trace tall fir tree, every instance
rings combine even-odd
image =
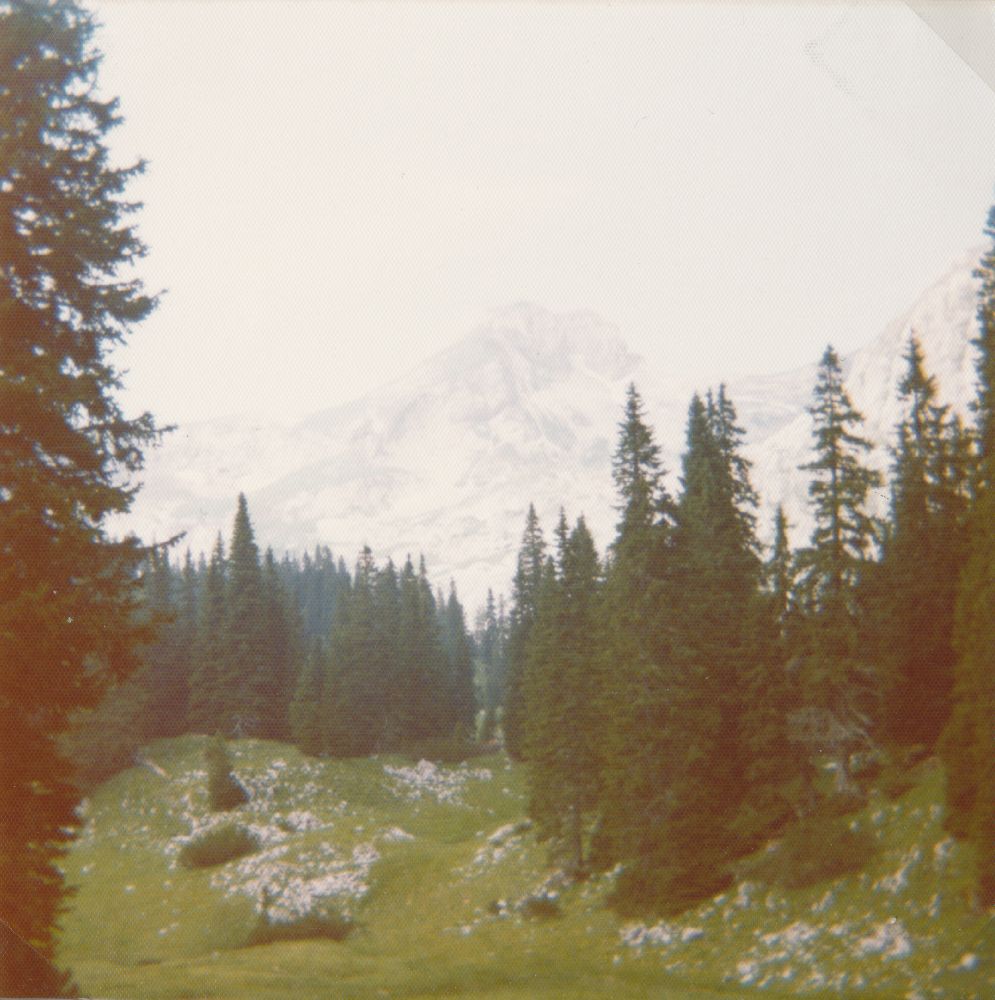
[[[212,735],[221,729],[226,695],[221,663],[224,652],[224,630],[227,613],[226,590],[226,577],[227,569],[222,536],[219,531],[209,562],[202,569],[203,584],[197,623],[193,644],[188,706],[188,728],[192,731]]]
[[[222,733],[240,737],[268,735],[272,728],[271,709],[275,699],[275,678],[266,656],[268,649],[264,593],[259,553],[249,515],[245,495],[239,493],[229,553],[223,643],[220,664],[220,683],[224,693],[224,701],[219,719]]]
[[[597,736],[602,724],[599,686],[602,680],[603,647],[602,571],[593,540],[582,516],[564,540],[560,570],[548,559],[539,593],[536,621],[528,643],[525,688],[527,756],[529,762],[530,810],[542,835],[552,841],[554,855],[570,874],[581,875],[587,867],[586,829],[599,804],[600,775]]]
[[[642,400],[634,385],[629,385],[612,465],[619,520],[608,564],[604,598],[606,675],[600,690],[600,710],[605,722],[596,737],[602,793],[601,825],[593,847],[593,861],[606,867],[646,851],[646,832],[658,823],[663,786],[658,783],[656,768],[664,753],[663,740],[668,713],[667,668],[673,640],[669,610],[663,589],[672,544],[674,503],[665,488],[659,448],[646,421]]]
[[[926,374],[921,346],[913,334],[905,352],[906,371],[898,388],[903,408],[894,455],[890,528],[872,597],[873,626],[867,638],[884,667],[887,687],[886,720],[888,737],[900,744],[934,747],[949,714],[954,665],[953,634],[956,587],[967,553],[966,521],[968,454],[965,436],[957,420],[950,417],[949,408],[937,404],[935,380]]]
[[[525,753],[524,681],[527,644],[536,617],[538,596],[544,568],[546,545],[534,505],[530,502],[513,584],[512,603],[509,615],[509,630],[507,652],[507,682],[505,698],[503,724],[506,749],[513,759],[522,760]]]
[[[56,865],[74,830],[77,793],[55,741],[74,709],[96,703],[103,683],[134,665],[136,573],[144,553],[136,537],[114,540],[107,534],[107,518],[130,509],[143,451],[158,435],[151,417],[126,418],[116,397],[121,380],[108,355],[155,304],[126,269],[146,252],[128,218],[137,207],[122,196],[142,165],[120,168],[111,166],[106,136],[119,121],[117,101],[101,99],[96,86],[100,57],[93,45],[94,18],[73,0],[44,3],[10,0],[0,6],[0,364],[0,725],[6,748],[0,795],[0,908],[6,933],[25,947],[0,949],[0,979],[14,995],[56,994],[66,983],[33,963],[49,961],[64,879]]]
[[[968,837],[974,844],[977,860],[976,886],[979,907],[995,906],[995,687],[995,557],[995,206],[989,213],[985,233],[991,242],[975,274],[981,281],[978,306],[979,336],[977,340],[978,397],[975,406],[979,452],[974,499],[969,515],[970,552],[959,584],[953,641],[958,655],[954,676],[953,711],[941,744],[947,771],[948,826],[958,835]]]
[[[468,740],[475,734],[476,708],[471,641],[467,631],[464,609],[458,599],[455,584],[451,583],[449,596],[445,609],[443,641],[447,659],[444,689],[446,693],[447,715],[440,728],[443,734],[455,733]]]
[[[868,743],[880,706],[880,677],[860,650],[858,592],[861,579],[869,564],[877,529],[866,509],[870,491],[881,484],[881,475],[861,462],[872,445],[858,433],[863,417],[853,406],[844,386],[839,358],[831,346],[826,349],[819,366],[812,407],[815,460],[800,467],[814,474],[809,487],[815,523],[810,545],[799,553],[800,568],[799,595],[806,622],[802,683],[806,712],[795,717],[794,731],[799,742],[813,748],[827,746],[829,733],[837,733],[832,752],[840,790],[853,788],[847,768],[851,750]]]

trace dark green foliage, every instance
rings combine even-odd
[[[859,641],[859,585],[870,564],[870,550],[877,531],[865,508],[870,489],[880,483],[880,476],[860,462],[871,445],[857,433],[862,417],[853,407],[843,383],[839,358],[829,346],[820,363],[812,408],[815,460],[801,467],[813,473],[809,489],[816,522],[810,545],[798,555],[802,572],[797,593],[804,623],[800,644],[800,682],[804,713],[793,718],[796,740],[805,752],[821,751],[829,736],[840,790],[849,788],[848,760],[852,751],[869,746],[872,729],[881,712],[881,682],[879,672],[867,662]]]
[[[291,738],[304,753],[311,755],[320,754],[324,747],[322,712],[323,689],[328,669],[327,660],[320,640],[314,639],[298,679],[293,700],[289,708],[289,724]]]
[[[530,813],[535,820],[540,837],[551,840],[554,854],[569,872],[577,875],[586,869],[585,830],[589,814],[597,807],[601,764],[597,742],[600,719],[603,648],[601,594],[602,572],[592,538],[581,516],[572,532],[558,531],[561,547],[559,570],[548,559],[539,593],[536,617],[527,647],[524,683],[526,751],[530,767]]]
[[[157,436],[151,416],[127,419],[114,397],[120,380],[107,355],[155,305],[139,282],[119,275],[145,251],[128,219],[137,207],[122,196],[141,166],[112,168],[105,139],[119,119],[116,101],[100,101],[95,90],[99,56],[92,47],[92,17],[71,0],[46,3],[12,0],[0,6],[0,365],[0,724],[5,750],[0,797],[0,909],[7,928],[45,960],[52,956],[52,932],[64,883],[56,863],[77,824],[73,811],[78,794],[55,740],[73,710],[95,704],[107,678],[124,676],[134,664],[133,649],[144,631],[133,613],[138,599],[136,573],[144,554],[137,538],[110,539],[106,519],[130,508],[143,451]],[[0,959],[0,979],[11,994],[31,992],[30,971],[17,952],[4,950]]]
[[[863,830],[853,831],[844,819],[832,820],[819,816],[796,823],[789,828],[781,841],[758,857],[737,866],[737,874],[742,878],[759,881],[787,889],[801,889],[860,871],[868,865],[875,852],[876,844],[873,835]]]
[[[891,525],[879,571],[871,581],[868,603],[873,619],[864,640],[874,648],[888,687],[886,721],[888,737],[900,744],[934,746],[949,715],[955,656],[953,645],[954,609],[957,584],[967,553],[966,521],[968,476],[971,457],[966,434],[945,407],[937,406],[934,380],[925,374],[921,347],[913,335],[905,356],[907,370],[898,390],[905,409],[897,429],[892,494]]]
[[[522,760],[525,754],[524,676],[529,636],[536,617],[538,596],[542,578],[546,545],[534,505],[530,503],[513,583],[512,604],[509,615],[507,650],[507,677],[503,720],[506,750],[513,759]]]
[[[148,718],[148,694],[150,686],[147,668],[140,668],[127,679],[109,688],[96,707],[80,709],[71,717],[71,727],[59,737],[59,745],[65,758],[72,762],[72,780],[82,793],[87,793],[118,772],[133,766],[139,747],[143,744]]]
[[[277,693],[272,663],[268,660],[269,647],[263,584],[258,547],[255,541],[244,494],[239,494],[228,561],[222,650],[219,665],[219,682],[224,693],[217,725],[227,734],[241,736],[270,735],[274,729],[272,711]]]
[[[225,593],[226,564],[222,538],[220,532],[203,576],[200,605],[191,656],[192,662],[189,693],[188,726],[193,732],[215,732],[225,698],[221,663],[224,652],[224,637],[223,632],[226,612]]]
[[[630,386],[613,466],[620,522],[611,553],[604,593],[605,633],[605,673],[600,706],[604,722],[597,736],[602,793],[601,820],[592,850],[595,863],[608,867],[643,850],[643,831],[655,829],[661,818],[666,785],[662,772],[668,720],[670,716],[667,668],[673,637],[665,587],[673,533],[673,504],[664,487],[659,451],[644,417],[643,404],[634,386]]]
[[[232,766],[224,740],[220,735],[215,735],[205,747],[205,760],[208,782],[208,803],[211,811],[228,811],[250,800],[249,795],[245,788],[232,773]]]
[[[440,608],[429,584],[423,559],[417,574],[409,558],[399,576],[392,563],[378,570],[369,547],[364,549],[358,561],[353,586],[339,593],[327,654],[327,665],[320,671],[320,685],[309,672],[307,683],[320,689],[320,752],[343,757],[401,751],[441,739],[462,746],[474,732],[475,710],[471,646],[462,609],[454,590]]]
[[[948,825],[956,834],[969,837],[977,852],[978,905],[985,907],[995,904],[995,753],[991,752],[995,744],[995,620],[995,206],[989,214],[986,234],[992,242],[976,274],[981,280],[978,316],[981,336],[977,339],[979,392],[976,407],[980,459],[976,479],[974,502],[968,515],[969,553],[959,584],[955,611],[954,644],[958,657],[954,673],[953,712],[940,746],[947,768]]]
[[[243,825],[235,823],[225,823],[200,832],[183,844],[178,856],[179,863],[188,868],[206,868],[216,866],[256,852],[260,846],[258,838]]]

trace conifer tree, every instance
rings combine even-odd
[[[512,605],[510,610],[507,656],[508,663],[506,697],[504,708],[504,730],[506,749],[514,759],[522,760],[525,751],[524,682],[527,642],[536,614],[538,596],[544,566],[546,545],[534,506],[530,502],[513,584]]]
[[[958,657],[955,669],[952,715],[941,744],[947,771],[948,826],[958,835],[970,837],[977,853],[977,896],[979,907],[995,906],[995,753],[995,669],[995,629],[991,628],[995,617],[995,207],[991,208],[985,234],[992,241],[975,275],[981,279],[978,312],[980,334],[977,340],[978,398],[976,404],[979,456],[974,499],[969,515],[970,551],[961,579],[957,596],[954,641]]]
[[[322,706],[325,681],[326,665],[324,653],[320,639],[314,638],[311,643],[307,656],[298,678],[293,698],[288,711],[291,738],[303,753],[314,756],[324,752],[325,745],[322,721]]]
[[[78,822],[73,812],[77,795],[55,741],[73,710],[96,703],[103,684],[134,666],[133,650],[142,632],[133,614],[137,602],[136,573],[144,553],[137,538],[115,541],[107,535],[107,518],[128,510],[135,493],[133,478],[157,433],[150,415],[127,419],[114,395],[121,382],[108,354],[155,305],[138,280],[121,273],[145,253],[128,216],[138,207],[122,196],[142,165],[120,168],[111,166],[105,138],[119,119],[117,101],[100,99],[95,86],[100,56],[93,48],[93,17],[72,0],[44,3],[10,0],[0,6],[0,380],[0,723],[5,749],[0,801],[0,912],[10,933],[28,946],[21,957],[51,959],[53,930],[63,882],[56,864]],[[42,984],[5,946],[0,953],[0,979],[13,994],[54,993],[63,986],[52,978]]]
[[[475,732],[476,700],[473,677],[472,650],[466,626],[464,610],[458,599],[455,584],[451,582],[450,593],[446,606],[444,641],[447,655],[446,689],[448,694],[448,717],[442,724],[442,734],[460,733],[467,739]]]
[[[267,646],[265,608],[260,560],[244,494],[239,493],[229,556],[220,682],[225,697],[220,720],[222,733],[239,736],[256,736],[269,732],[271,707],[275,699],[275,685],[271,665],[266,660]]]
[[[956,586],[966,555],[967,456],[965,452],[965,435],[947,407],[937,406],[935,381],[925,373],[921,346],[913,334],[905,355],[907,370],[898,388],[904,414],[898,426],[893,470],[891,522],[880,569],[878,591],[872,603],[875,614],[872,641],[885,668],[887,684],[887,726],[889,736],[901,744],[933,747],[949,715],[955,656],[952,641]]]
[[[325,743],[332,756],[368,756],[380,742],[384,718],[384,675],[388,653],[379,637],[374,591],[377,570],[370,547],[364,547],[357,562],[353,585],[347,596],[340,597],[329,641],[329,659],[328,682],[325,686],[322,715],[326,726]]]
[[[673,531],[673,503],[663,484],[664,474],[658,447],[645,420],[644,406],[635,386],[629,387],[612,466],[620,520],[611,550],[604,597],[606,674],[599,698],[604,724],[597,737],[602,793],[602,821],[592,852],[597,865],[609,866],[646,850],[645,833],[657,825],[663,788],[657,780],[668,711],[667,668],[672,646],[671,617],[664,591]]]
[[[530,810],[542,835],[553,842],[553,851],[570,873],[579,874],[586,869],[585,832],[586,820],[599,806],[599,759],[596,736],[601,725],[599,687],[602,680],[603,639],[602,572],[592,537],[582,516],[564,541],[560,569],[547,559],[537,604],[537,617],[528,643],[525,685],[527,753],[530,779]]]
[[[192,655],[188,717],[188,727],[195,732],[214,734],[222,725],[221,717],[225,704],[226,692],[223,687],[224,677],[220,666],[225,647],[223,633],[226,617],[226,563],[222,538],[219,532],[209,562],[203,570],[203,588]]]
[[[289,734],[289,706],[295,691],[298,662],[300,658],[301,627],[299,613],[292,606],[278,570],[272,549],[268,547],[263,561],[262,574],[263,609],[263,652],[259,665],[265,680],[262,690],[267,700],[261,733],[268,738],[285,739]]]
[[[818,746],[825,744],[824,734],[830,730],[843,734],[835,743],[834,753],[840,790],[852,787],[846,766],[851,750],[869,742],[875,714],[879,712],[880,679],[861,654],[858,641],[858,584],[869,562],[877,530],[865,508],[870,490],[881,484],[880,474],[861,463],[871,446],[858,432],[863,418],[853,406],[844,386],[839,359],[832,347],[827,347],[819,367],[812,408],[815,460],[800,467],[814,474],[809,489],[816,523],[810,545],[798,555],[802,574],[798,589],[806,619],[806,653],[802,677],[807,713],[795,717],[795,733],[800,742]]]

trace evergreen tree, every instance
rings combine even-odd
[[[546,545],[534,506],[530,502],[513,584],[512,603],[509,618],[507,685],[504,709],[504,730],[506,749],[513,759],[522,759],[525,752],[524,681],[527,643],[536,615],[538,594],[542,578]]]
[[[567,871],[578,875],[586,869],[585,820],[599,804],[599,758],[596,739],[601,724],[599,689],[603,651],[601,593],[602,573],[594,543],[582,517],[564,541],[560,570],[548,559],[539,593],[536,620],[528,643],[525,685],[527,750],[531,791],[530,808],[541,835],[552,840],[554,855],[561,859]]]
[[[313,639],[302,669],[299,675],[293,699],[288,709],[290,736],[303,753],[314,756],[323,752],[325,748],[322,721],[322,704],[327,666],[321,640]]]
[[[981,279],[978,314],[980,332],[977,342],[978,397],[976,406],[979,452],[974,501],[969,514],[970,550],[957,593],[954,643],[958,656],[954,678],[953,712],[941,745],[947,769],[948,824],[955,834],[971,838],[977,853],[978,906],[989,907],[995,904],[995,753],[995,670],[995,629],[991,628],[995,617],[995,206],[988,216],[986,235],[992,241],[975,275]]]
[[[78,822],[73,811],[78,796],[54,739],[75,709],[95,703],[106,680],[129,671],[140,630],[133,614],[142,548],[133,536],[117,542],[106,534],[107,518],[130,508],[143,451],[157,435],[150,415],[128,420],[114,397],[120,380],[107,355],[155,305],[138,281],[120,274],[145,251],[127,217],[136,207],[121,196],[141,167],[112,168],[105,137],[119,120],[116,101],[101,101],[95,89],[99,58],[92,45],[93,18],[72,0],[44,3],[10,0],[0,6],[0,419],[0,724],[6,748],[0,795],[0,909],[7,929],[28,948],[0,951],[0,978],[7,990],[20,995],[52,994],[65,985],[50,978],[39,982],[17,955],[48,958],[64,880],[56,864]]]
[[[904,414],[897,428],[897,446],[894,451],[890,531],[884,549],[875,601],[872,642],[885,669],[888,683],[887,726],[889,737],[903,744],[934,745],[949,714],[955,657],[952,640],[956,585],[966,557],[965,515],[967,478],[965,437],[958,422],[950,418],[947,407],[937,406],[935,381],[925,373],[921,347],[913,334],[904,357],[908,368],[898,388]]]
[[[799,587],[806,624],[806,650],[802,680],[807,712],[797,715],[793,724],[797,740],[816,748],[826,747],[829,732],[840,734],[832,743],[840,789],[851,788],[847,764],[852,749],[868,744],[875,714],[879,711],[879,678],[859,651],[858,586],[869,561],[876,528],[866,510],[867,494],[882,481],[878,473],[862,464],[861,458],[872,446],[857,433],[863,418],[854,408],[844,387],[839,359],[829,346],[820,363],[811,412],[814,422],[815,461],[800,467],[815,474],[809,487],[816,522],[810,546],[798,555],[802,573]]]
[[[444,690],[447,694],[447,716],[442,723],[441,732],[445,734],[458,733],[469,739],[475,731],[476,703],[473,678],[472,652],[463,609],[457,597],[455,584],[451,583],[450,594],[446,605],[444,643],[447,655],[447,667]]]
[[[236,736],[255,736],[270,732],[270,711],[275,698],[275,685],[270,663],[265,662],[267,645],[264,595],[259,553],[248,513],[246,497],[239,493],[229,556],[220,684],[224,692],[224,704],[220,719],[222,732]]]
[[[264,711],[264,722],[260,732],[268,738],[285,740],[289,735],[289,706],[295,691],[297,667],[300,656],[301,627],[299,614],[292,606],[279,573],[272,549],[268,547],[263,561],[262,574],[263,614],[263,651],[259,665],[265,681],[262,691],[267,701]]]
[[[665,787],[658,780],[668,713],[667,668],[672,646],[671,614],[664,591],[673,536],[673,503],[663,484],[664,473],[652,432],[645,422],[643,404],[634,386],[629,387],[612,468],[620,518],[609,562],[604,599],[606,664],[611,664],[601,689],[599,709],[605,722],[596,736],[602,789],[602,822],[592,850],[595,862],[606,867],[644,852],[646,831],[657,827]]]
[[[330,754],[343,757],[370,755],[380,741],[383,729],[385,696],[384,677],[387,653],[379,636],[374,592],[377,570],[370,547],[364,547],[357,562],[353,586],[347,595],[341,595],[336,608],[336,618],[330,634],[328,682],[324,688],[322,713],[326,728],[325,743]]]
[[[227,693],[223,687],[224,679],[221,669],[221,662],[224,651],[224,628],[226,617],[226,563],[222,538],[219,532],[209,563],[202,569],[203,587],[193,648],[189,696],[188,727],[193,732],[213,734],[220,728]]]

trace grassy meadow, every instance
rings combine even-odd
[[[871,834],[875,851],[863,871],[790,890],[744,875],[731,890],[671,921],[623,921],[603,904],[614,882],[610,873],[573,885],[561,884],[525,819],[524,770],[498,754],[451,767],[390,757],[342,761],[306,758],[292,746],[248,739],[229,744],[235,773],[252,795],[249,802],[226,814],[208,812],[203,736],[158,741],[146,749],[145,763],[113,777],[81,806],[85,826],[63,866],[76,892],[62,921],[59,956],[87,996],[156,998],[599,997],[707,998],[755,996],[847,996],[978,999],[995,995],[995,920],[972,909],[966,891],[969,854],[941,830],[942,770],[932,759],[917,766],[909,789],[895,800],[875,790],[865,808],[845,818],[851,828]],[[181,862],[186,844],[234,822],[252,842],[251,852],[211,867],[191,868]],[[297,933],[328,933],[312,939],[251,943]]]

